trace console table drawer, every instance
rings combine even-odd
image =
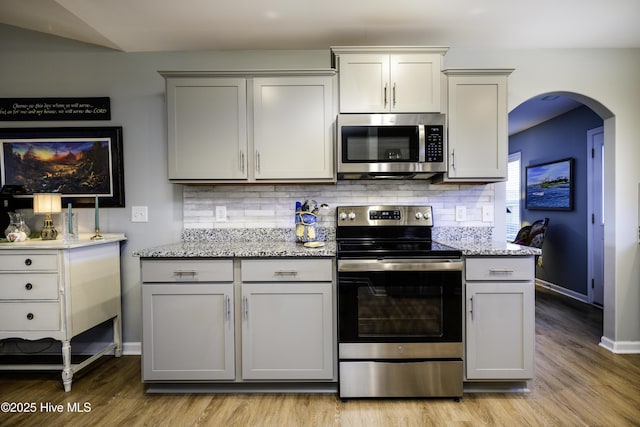
[[[0,271],[58,271],[58,259],[56,254],[52,253],[43,254],[25,253],[14,253],[7,251],[0,256]]]
[[[27,274],[21,273],[6,273],[0,275],[0,300],[24,300],[43,299],[58,300],[58,275],[54,273],[48,273],[38,274],[31,273]]]
[[[56,331],[60,329],[60,305],[56,302],[40,302],[20,303],[2,302],[0,305],[0,330],[5,331]]]

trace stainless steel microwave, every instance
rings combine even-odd
[[[379,178],[413,179],[418,178],[427,179],[438,173],[447,172],[447,151],[446,118],[444,114],[432,113],[426,114],[339,114],[337,120],[338,160],[337,169],[338,179],[370,179]]]

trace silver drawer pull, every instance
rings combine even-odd
[[[294,277],[298,275],[298,272],[293,270],[289,271],[283,270],[279,270],[281,271],[275,271],[274,274],[275,276]]]
[[[491,269],[488,271],[492,274],[509,274],[514,273],[514,270],[510,269],[493,268],[495,269]]]
[[[197,275],[197,271],[193,270],[177,270],[179,271],[174,271],[174,276],[183,277],[183,276],[187,276],[196,277]]]

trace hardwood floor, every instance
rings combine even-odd
[[[58,372],[0,372],[0,402],[36,403],[36,413],[0,413],[0,426],[73,426],[77,425],[142,426],[398,426],[486,425],[499,426],[640,426],[640,355],[615,355],[598,346],[602,328],[602,311],[543,289],[536,289],[536,379],[530,382],[531,392],[510,394],[496,393],[467,393],[459,403],[449,399],[375,400],[353,400],[342,403],[335,395],[301,394],[201,394],[147,395],[140,381],[140,357],[106,358],[96,366],[76,375],[71,393],[63,393]],[[40,405],[63,405],[63,413],[46,412]],[[75,405],[86,412],[70,412],[68,405]]]

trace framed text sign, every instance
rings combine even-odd
[[[103,207],[125,207],[123,166],[122,127],[61,128],[8,128],[0,129],[0,174],[2,185],[14,185],[23,187],[26,194],[41,192],[61,192],[64,201],[72,202],[76,207],[94,207],[96,195]]]
[[[93,120],[111,120],[110,97],[66,98],[0,98],[0,121],[38,121]]]

